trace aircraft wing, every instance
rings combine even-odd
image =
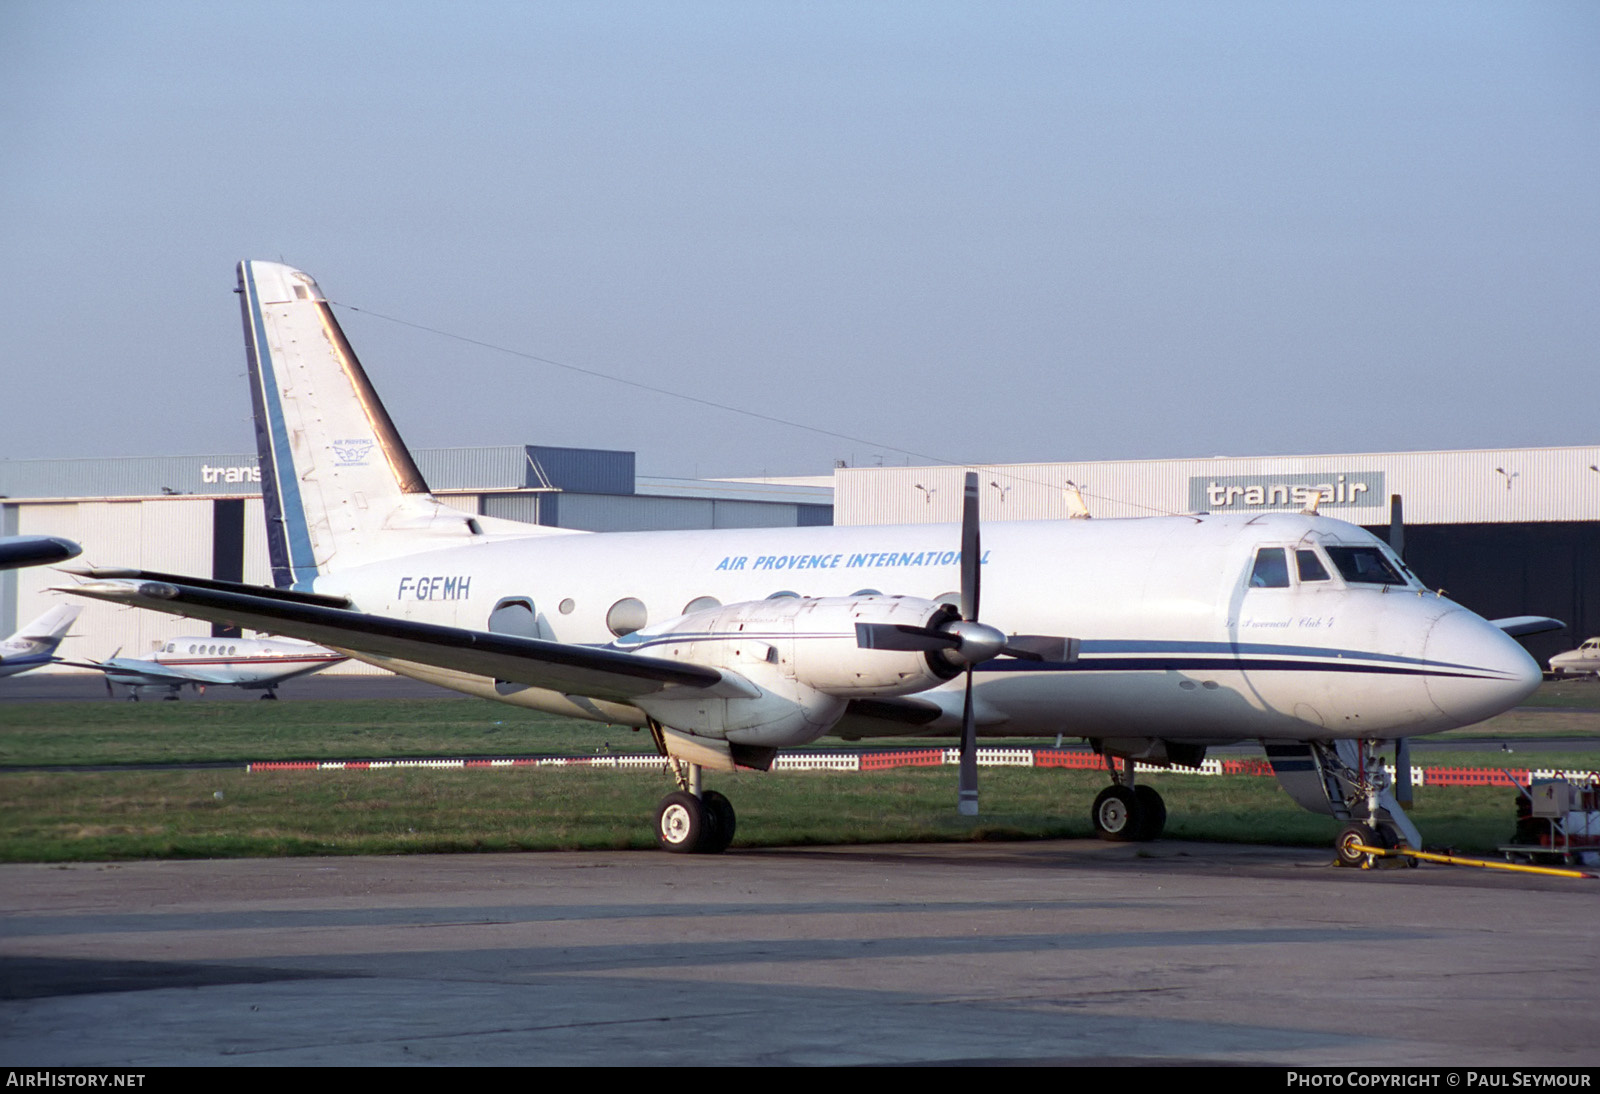
[[[714,668],[619,651],[411,621],[283,597],[275,590],[238,591],[234,588],[201,587],[176,581],[113,580],[92,582],[60,591],[192,618],[271,631],[354,652],[406,660],[570,694],[623,702],[675,688],[698,690],[716,697],[755,698],[762,693],[743,678]]]
[[[197,684],[208,685],[225,685],[232,682],[216,675],[195,669],[178,669],[153,661],[118,657],[97,663],[64,662],[71,665],[96,669],[112,676],[124,675],[142,677],[146,686]]]

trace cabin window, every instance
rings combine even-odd
[[[717,598],[710,596],[701,596],[693,599],[684,606],[682,614],[688,614],[721,607],[721,603]]]
[[[1295,552],[1297,562],[1298,578],[1301,583],[1327,581],[1332,579],[1314,550],[1300,549]]]
[[[1287,588],[1289,584],[1289,576],[1285,548],[1262,548],[1258,550],[1249,585],[1253,588]]]
[[[618,601],[609,609],[606,618],[606,624],[611,633],[620,638],[643,628],[647,621],[647,611],[645,606],[639,599],[629,597]]]
[[[766,599],[770,600],[788,598],[799,598],[800,594],[794,591],[786,590],[780,590],[769,595]]]
[[[566,598],[559,602],[558,608],[559,612],[564,615],[571,614],[575,609],[575,601],[570,598]]]
[[[1349,547],[1327,546],[1327,553],[1345,580],[1350,584],[1406,585],[1407,581],[1377,547]]]

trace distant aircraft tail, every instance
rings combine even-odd
[[[80,614],[81,606],[62,604],[51,608],[21,628],[0,646],[7,656],[24,655],[48,657],[52,655]]]
[[[306,273],[274,262],[242,261],[238,273],[267,526],[269,557],[276,586],[308,590],[317,575],[377,560],[465,543],[487,534],[537,535],[557,531],[460,512],[435,499],[351,348],[317,283]]]

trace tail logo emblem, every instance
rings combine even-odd
[[[344,440],[332,442],[337,464],[341,466],[366,466],[370,452],[376,442],[366,439],[359,440]]]

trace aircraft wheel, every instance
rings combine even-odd
[[[1146,785],[1139,785],[1134,788],[1135,795],[1143,814],[1142,829],[1137,838],[1142,841],[1152,841],[1161,838],[1167,817],[1167,811],[1162,797],[1153,787]]]
[[[688,793],[679,791],[669,794],[661,800],[656,811],[655,828],[659,846],[664,850],[677,853],[695,853],[701,850],[711,826],[708,822],[707,813],[700,800]]]
[[[704,853],[721,853],[730,845],[736,829],[736,815],[729,799],[718,791],[704,791],[700,800],[708,821],[708,831],[700,851]]]
[[[1120,785],[1113,785],[1102,790],[1095,800],[1092,810],[1092,820],[1097,833],[1102,839],[1121,842],[1131,841],[1141,838],[1144,810],[1138,796],[1133,789]]]
[[[180,697],[176,694],[169,694],[163,697],[163,701],[178,701]]]
[[[277,700],[278,697],[274,693],[268,692],[259,697],[260,700]]]
[[[1369,854],[1356,849],[1356,845],[1364,845],[1370,847],[1387,847],[1380,833],[1363,823],[1352,823],[1340,831],[1335,847],[1338,866],[1342,867],[1359,868],[1365,865]]]

